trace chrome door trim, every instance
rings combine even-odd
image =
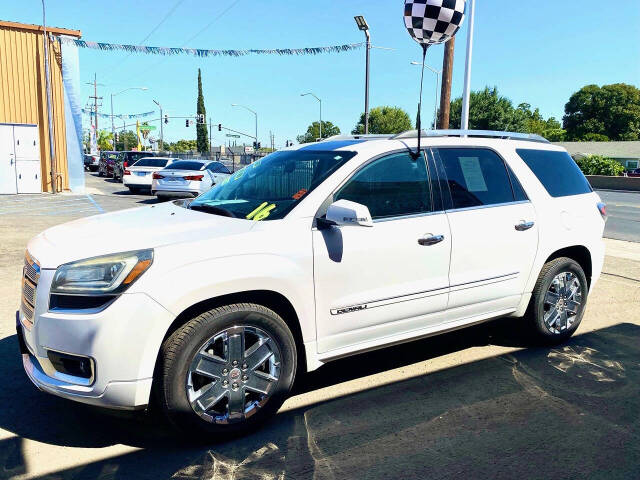
[[[331,309],[330,311],[331,315],[339,315],[384,306],[416,300],[441,294],[448,293],[449,287],[441,287],[439,288],[398,296],[375,300],[359,304]]]
[[[484,279],[467,282],[456,284],[450,286],[451,289],[461,290],[470,288],[474,288],[477,286],[481,286],[492,283],[498,283],[504,281],[512,280],[518,276],[520,272],[513,272],[511,273],[492,277],[484,278]],[[457,288],[459,287],[466,287],[464,288]],[[476,285],[481,284],[483,285]]]

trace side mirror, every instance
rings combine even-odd
[[[338,200],[330,205],[327,210],[326,217],[322,223],[327,225],[348,226],[346,225],[373,227],[373,221],[371,215],[367,206],[354,202],[346,200]]]

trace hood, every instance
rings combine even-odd
[[[32,256],[40,263],[41,268],[53,269],[62,264],[77,260],[108,254],[148,248],[155,248],[163,245],[183,243],[234,235],[249,232],[256,223],[247,220],[230,218],[186,209],[171,202],[88,217],[56,226],[46,230],[32,239],[27,247]]]

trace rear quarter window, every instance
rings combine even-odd
[[[571,158],[567,152],[559,151],[538,150],[528,149],[517,149],[516,152],[523,160],[535,175],[552,197],[560,197],[578,195],[584,194],[592,192],[592,188],[575,161]]]

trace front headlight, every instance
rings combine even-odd
[[[51,294],[74,295],[116,295],[122,293],[142,275],[150,266],[153,260],[153,250],[149,249],[108,255],[69,263],[59,266],[54,276],[51,289]]]

